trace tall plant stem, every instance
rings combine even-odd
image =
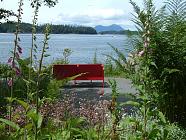
[[[39,7],[38,4],[39,2],[38,1],[35,3],[31,3],[33,4],[35,8],[34,11],[34,15],[32,23],[32,43],[30,51],[30,63],[29,70],[28,79],[29,83],[27,87],[27,101],[29,101],[28,96],[28,95],[31,91],[31,82],[30,84],[32,74],[31,70],[33,65],[33,51],[35,46],[36,48],[35,44],[36,38],[35,34],[36,32],[36,27],[38,12]],[[35,138],[37,140],[37,135],[36,133]],[[37,127],[35,131],[36,131],[37,134]],[[37,99],[36,102],[38,102]],[[36,98],[38,98],[37,96]]]
[[[39,68],[37,78],[37,84],[36,99],[36,113],[38,116],[39,110],[39,101],[38,103],[39,99],[39,93],[40,79],[41,77],[40,76],[42,68],[43,61],[44,57],[44,55],[46,51],[45,51],[48,44],[48,41],[49,37],[48,39],[49,33],[49,27],[47,24],[45,31],[45,36],[43,44],[42,52],[41,57],[39,63]],[[36,133],[35,136],[35,140],[37,140],[37,133],[38,129],[36,124],[36,131],[35,129]]]
[[[144,115],[143,113],[144,119],[144,132],[143,136],[144,140],[146,140],[146,136],[147,122],[147,101],[145,98],[144,103]],[[147,65],[148,61],[147,63],[148,60],[147,47],[145,47],[145,74],[144,74],[146,78],[147,76],[147,72],[148,74],[147,68],[148,70],[148,63]],[[146,80],[148,79],[144,79],[144,92],[146,95],[148,90],[147,89],[148,84],[147,86],[147,81]],[[147,41],[146,37],[145,36],[145,41]]]
[[[145,27],[145,33],[144,44],[145,42],[144,46],[145,56],[144,55],[145,59],[144,57],[145,67],[145,71],[144,76],[145,74],[144,85],[144,92],[148,97],[148,93],[147,92],[149,91],[148,88],[149,85],[147,77],[148,77],[148,69],[149,65],[148,58],[148,48],[150,44],[150,20],[152,13],[151,8],[152,10],[152,1],[149,1],[148,6],[147,13],[147,17]],[[148,103],[147,105],[148,99],[145,99],[144,102],[144,130],[143,139],[146,140],[147,138],[147,133],[146,135],[147,129],[147,113]]]
[[[17,20],[16,30],[15,35],[14,46],[13,53],[12,66],[12,70],[11,79],[12,83],[10,91],[10,96],[11,100],[9,104],[10,104],[9,113],[9,119],[11,122],[12,116],[12,103],[13,93],[14,87],[13,89],[14,85],[14,71],[13,69],[15,65],[16,51],[18,46],[19,36],[18,37],[19,33],[19,29],[21,21],[21,17],[22,11],[23,0],[20,0],[19,2],[19,6]],[[11,132],[11,129],[9,125],[9,132]]]
[[[33,64],[33,51],[35,46],[36,48],[35,44],[36,38],[35,34],[36,32],[36,26],[38,13],[39,5],[39,1],[37,1],[36,4],[34,2],[33,4],[35,4],[34,14],[34,17],[32,23],[32,43],[30,53],[30,62],[29,73],[28,78],[30,82],[31,79],[31,75],[32,77],[31,72],[31,71]],[[27,93],[31,92],[30,91],[30,83],[27,90]]]

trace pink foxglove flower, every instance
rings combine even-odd
[[[17,49],[20,54],[22,54],[22,48],[18,46]]]
[[[148,36],[146,37],[145,38],[144,43],[144,47],[147,48],[149,46],[150,42],[150,37]]]
[[[20,57],[18,52],[16,52],[15,55],[18,60]]]
[[[148,41],[145,41],[144,43],[144,47],[147,48],[149,44]]]
[[[17,67],[15,67],[15,71],[17,76],[19,76],[21,73],[20,69]]]
[[[16,66],[15,62],[12,62],[11,66],[12,64],[12,68],[15,68],[15,64]]]
[[[139,52],[138,55],[139,57],[143,56],[144,52],[144,50],[143,50]]]
[[[9,58],[7,63],[10,64],[11,64],[13,58],[11,57]]]
[[[8,86],[11,87],[12,85],[12,78],[8,80]]]

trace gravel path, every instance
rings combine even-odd
[[[108,80],[110,79],[111,80],[115,79],[116,80],[119,93],[121,93],[118,99],[120,101],[125,101],[127,100],[126,93],[130,93],[135,94],[136,92],[136,91],[132,86],[131,81],[127,79],[121,78],[106,77],[105,80],[104,87],[104,95],[102,96],[99,95],[102,93],[102,81],[93,81],[92,83],[89,81],[77,81],[77,84],[74,84],[72,81],[70,82],[65,86],[61,89],[61,92],[67,94],[76,94],[77,97],[75,98],[82,98],[92,100],[107,99],[108,101],[111,97],[111,93],[112,89],[110,88]]]

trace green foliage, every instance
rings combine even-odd
[[[121,110],[117,102],[117,99],[119,94],[117,90],[117,85],[115,80],[111,81],[110,79],[109,82],[110,86],[111,84],[112,92],[112,99],[111,104],[109,108],[110,111],[112,116],[112,123],[111,136],[110,134],[111,140],[119,140],[119,136],[117,130],[118,132],[117,128],[119,124],[119,122],[121,119]]]
[[[167,1],[165,6],[160,9],[161,10],[156,10],[151,0],[144,0],[144,9],[140,8],[134,1],[130,1],[133,6],[136,13],[133,20],[137,27],[139,35],[137,39],[133,40],[133,42],[135,49],[130,55],[126,62],[125,61],[121,62],[119,61],[120,59],[111,58],[117,65],[121,67],[123,71],[128,73],[128,75],[132,80],[135,85],[138,85],[137,88],[138,90],[139,85],[146,86],[145,91],[148,94],[156,97],[151,98],[157,102],[158,107],[169,119],[171,121],[180,123],[180,125],[185,126],[185,111],[186,106],[185,102],[186,94],[186,87],[185,83],[186,71],[185,67],[186,63],[186,58],[185,60],[186,52],[186,40],[185,36],[186,32],[185,9],[185,1],[181,0],[177,0]],[[119,58],[121,58],[116,49],[114,50]],[[143,90],[139,93],[144,92]]]
[[[59,90],[67,81],[66,80],[58,81],[54,79],[55,80],[50,80],[49,84],[48,82],[47,90],[44,94],[44,96],[48,98],[55,99],[58,97],[59,97],[60,93],[60,90]]]
[[[81,26],[65,25],[51,25],[51,33],[56,34],[73,34],[71,33],[76,34],[97,34],[96,30],[95,29],[91,27]],[[1,23],[0,26],[0,32],[3,33],[11,33],[15,32],[16,28],[16,23],[12,22],[7,22],[9,23]],[[20,32],[23,33],[32,33],[33,27],[31,24],[27,23],[21,23],[20,26]],[[38,33],[43,33],[44,30],[46,26],[46,24],[42,25],[35,25],[35,31]]]
[[[72,53],[72,50],[67,48],[64,49],[62,55],[63,53],[62,58],[58,59],[53,62],[53,64],[69,64],[70,63],[69,58],[69,57]]]
[[[121,71],[124,71],[125,69],[123,65],[121,64],[126,63],[126,58],[122,52],[121,52],[116,48],[110,44],[109,45],[114,51],[118,56],[119,59],[115,59],[114,57],[110,55],[105,55],[115,62],[118,67],[119,67]]]
[[[68,59],[72,52],[72,50],[67,48],[65,49],[64,49],[63,53],[64,61],[65,65],[66,64],[70,63]]]
[[[104,72],[106,77],[111,77],[109,76],[114,77],[127,77],[126,72],[123,71],[123,65],[122,67],[120,61],[122,60],[118,58],[118,60],[111,55],[107,55],[106,54],[107,58],[104,65]]]
[[[139,93],[137,96],[137,102],[128,102],[123,104],[127,104],[131,103],[136,106],[139,114],[140,118],[132,117],[132,124],[134,124],[134,133],[130,135],[130,139],[167,139],[169,130],[168,129],[169,124],[167,122],[164,114],[172,121],[178,121],[181,125],[185,125],[185,106],[184,102],[185,98],[185,82],[186,84],[185,77],[185,48],[186,44],[185,37],[185,19],[183,15],[185,10],[185,6],[184,2],[180,0],[168,2],[168,6],[171,2],[171,7],[176,10],[170,12],[169,14],[165,14],[161,20],[160,15],[164,14],[164,6],[160,11],[156,11],[151,0],[144,0],[144,9],[139,8],[136,3],[132,1],[130,1],[133,6],[136,13],[135,17],[133,21],[136,23],[139,34],[139,38],[134,44],[136,49],[132,54],[131,52],[130,60],[125,61],[125,57],[123,62],[119,61],[120,59],[116,59],[111,56],[110,57],[123,71],[127,72],[129,76]],[[114,50],[119,58],[122,58],[119,51],[115,48]],[[169,19],[174,19],[174,23],[172,20]],[[180,11],[177,9],[181,9]]]
[[[173,124],[169,126],[168,129],[169,133],[168,138],[168,140],[177,140],[175,139],[180,140],[186,140],[186,130],[185,130],[182,128],[181,128],[174,124]]]
[[[137,35],[138,34],[137,31],[124,30],[122,31],[103,31],[98,33],[101,34],[117,34],[126,35],[130,34],[133,35]]]
[[[6,97],[10,96],[10,93],[9,88],[7,82],[8,84],[8,77],[10,77],[11,73],[11,69],[8,65],[2,64],[0,64],[0,116],[2,115],[1,113],[4,113],[6,109],[6,107],[5,107],[7,104],[5,98]]]
[[[20,128],[20,127],[13,122],[6,119],[0,118],[0,121],[10,126],[18,131]]]
[[[186,114],[185,109],[186,111],[186,105],[184,101],[186,98],[186,80],[185,82],[186,76],[186,70],[185,68],[186,62],[185,58],[186,54],[186,40],[185,36],[186,32],[186,28],[185,7],[186,9],[185,1],[181,0],[172,1],[166,1],[166,5],[169,12],[168,16],[165,16],[162,20],[166,21],[166,24],[164,21],[164,26],[158,30],[156,30],[156,34],[152,37],[154,38],[153,43],[157,45],[153,45],[153,53],[151,54],[152,58],[158,69],[151,67],[151,74],[154,80],[158,81],[158,87],[157,87],[161,100],[159,103],[161,109],[171,121],[175,121],[180,123],[180,125],[186,126],[186,117],[185,119]]]
[[[45,0],[43,1],[44,5],[45,5],[49,7],[54,7],[58,2],[58,0]]]
[[[97,34],[96,30],[95,29],[91,27],[79,26],[65,25],[52,25],[52,33],[58,34],[61,33],[65,33],[70,34],[68,33],[79,34]],[[43,28],[42,25],[41,28]]]
[[[8,19],[10,18],[8,17],[15,16],[15,13],[12,11],[1,8],[0,9],[0,23],[1,25],[1,20],[10,21]],[[3,0],[1,0],[1,1],[2,1]]]

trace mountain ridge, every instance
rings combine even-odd
[[[124,30],[121,26],[116,24],[113,24],[108,26],[98,25],[93,28],[99,33],[99,32],[110,31],[120,31]]]

